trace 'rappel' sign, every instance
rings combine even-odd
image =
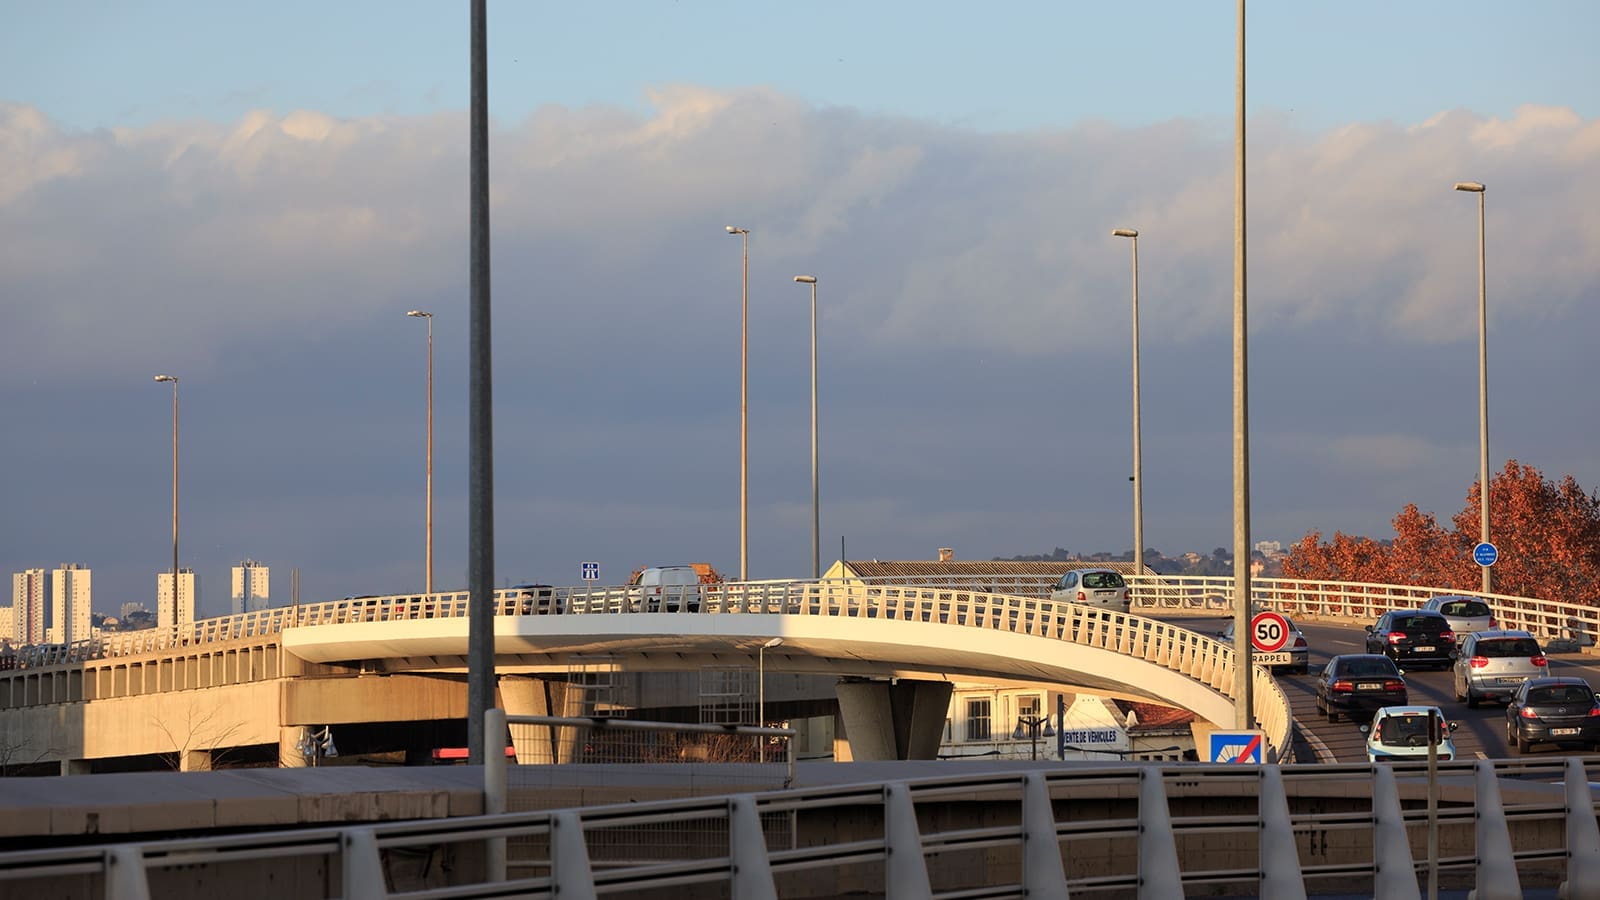
[[[1288,642],[1290,633],[1287,621],[1282,615],[1274,612],[1262,612],[1253,617],[1250,624],[1252,644],[1255,650],[1266,653],[1275,652],[1282,649]]]

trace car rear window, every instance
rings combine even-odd
[[[1344,660],[1337,674],[1345,676],[1357,677],[1364,676],[1398,676],[1398,671],[1394,664],[1385,656],[1368,659]]]
[[[1414,615],[1405,617],[1396,617],[1393,621],[1393,629],[1405,631],[1432,632],[1440,632],[1449,629],[1448,622],[1441,616],[1425,615]]]
[[[1528,704],[1534,706],[1568,704],[1589,704],[1593,702],[1593,694],[1587,687],[1579,685],[1563,685],[1529,690]]]
[[[1441,605],[1439,611],[1448,616],[1473,617],[1480,617],[1489,616],[1491,612],[1487,604],[1474,600],[1454,601]]]
[[[1083,575],[1083,587],[1097,589],[1121,588],[1126,586],[1121,574],[1113,572],[1091,572]]]
[[[1479,640],[1475,649],[1475,655],[1491,658],[1509,658],[1538,656],[1541,652],[1536,641],[1531,638],[1508,638],[1502,639]]]

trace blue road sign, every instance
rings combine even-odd
[[[599,579],[599,562],[581,562],[581,575],[582,579],[591,581]]]
[[[1479,566],[1488,567],[1494,565],[1498,558],[1498,549],[1492,542],[1480,542],[1473,548],[1473,559]]]
[[[1248,731],[1214,731],[1210,733],[1208,758],[1212,763],[1257,764],[1264,762],[1264,733],[1258,730]]]

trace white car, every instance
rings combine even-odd
[[[1436,751],[1438,761],[1448,761],[1455,758],[1456,749],[1449,735],[1459,727],[1459,722],[1446,722],[1441,710],[1434,706],[1384,706],[1376,711],[1371,722],[1360,727],[1367,736],[1367,755],[1370,762],[1427,759],[1429,750],[1429,714],[1439,717],[1441,726]]]
[[[1131,591],[1120,573],[1112,569],[1090,568],[1069,571],[1062,575],[1050,593],[1052,600],[1076,603],[1126,613],[1131,608]]]

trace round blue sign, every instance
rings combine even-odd
[[[1494,565],[1498,558],[1498,551],[1495,545],[1489,542],[1482,542],[1475,545],[1473,552],[1473,559],[1479,566],[1488,567]]]

